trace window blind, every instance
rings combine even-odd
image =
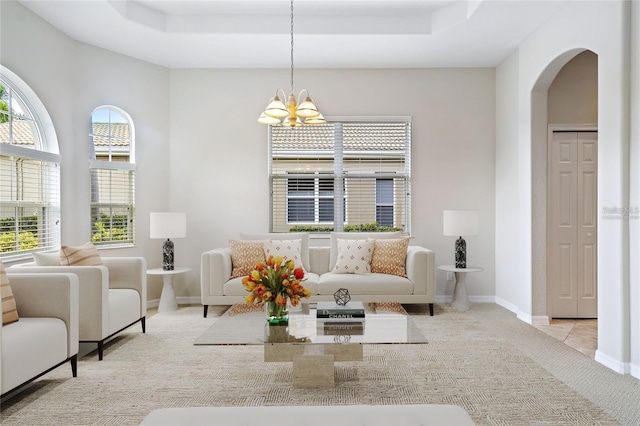
[[[269,168],[271,192],[271,229],[275,232],[286,232],[293,228],[319,232],[338,231],[355,226],[386,226],[410,233],[410,168],[411,124],[408,120],[395,122],[389,121],[343,121],[298,128],[287,128],[271,126],[269,132]]]
[[[57,162],[38,159],[33,156],[7,155],[5,149],[0,149],[0,253],[4,259],[36,251],[58,250],[60,243],[60,196],[59,192],[60,168]],[[32,151],[35,155],[39,151]]]
[[[90,161],[91,185],[91,210],[92,240],[95,245],[133,244],[135,232],[134,222],[135,204],[135,165],[128,163],[118,162]]]

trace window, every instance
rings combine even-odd
[[[57,143],[53,130],[48,134],[44,132],[41,119],[49,124],[50,118],[38,98],[24,82],[4,67],[0,76],[0,257],[6,260],[19,259],[32,252],[59,248],[60,242],[60,158],[57,152]]]
[[[93,243],[97,246],[108,246],[134,244],[135,226],[135,165],[133,159],[133,149],[134,133],[133,124],[127,113],[118,108],[111,106],[106,106],[95,109],[91,116],[90,149],[91,201],[91,233]]]
[[[376,179],[376,222],[380,225],[393,227],[394,219],[394,206],[393,202],[394,198],[394,183],[393,179]]]
[[[292,228],[321,232],[333,230],[341,231],[350,226],[373,225],[383,226],[410,232],[410,123],[408,118],[396,121],[337,121],[321,125],[293,128],[269,126],[269,167],[271,191],[271,229],[275,232],[286,232]],[[338,205],[334,200],[343,200]]]
[[[317,178],[293,178],[287,179],[287,224],[308,224],[333,223],[334,207],[334,182],[333,178],[315,177]]]

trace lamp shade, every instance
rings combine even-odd
[[[186,213],[170,212],[150,212],[150,238],[154,239],[177,238],[182,238],[186,237]]]
[[[474,236],[478,234],[479,230],[479,210],[443,210],[443,236]]]

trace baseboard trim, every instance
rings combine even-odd
[[[177,303],[179,305],[196,305],[201,304],[201,298],[198,296],[184,296],[180,297],[176,297]],[[147,308],[157,308],[159,305],[160,299],[153,299],[147,301]]]
[[[470,303],[495,303],[495,296],[477,295],[468,295]],[[435,304],[450,304],[452,301],[452,295],[436,295]]]
[[[637,378],[640,379],[640,365],[632,364],[630,364],[630,373],[632,376]]]
[[[596,361],[614,371],[620,374],[630,374],[630,363],[621,362],[606,354],[599,350],[596,350],[595,355],[595,361]]]

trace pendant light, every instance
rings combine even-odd
[[[285,92],[281,89],[277,89],[274,97],[270,99],[268,105],[258,119],[258,123],[269,125],[276,125],[288,127],[300,127],[304,125],[317,124],[322,124],[327,122],[317,108],[313,100],[306,89],[301,90],[297,98],[294,94],[294,17],[293,0],[290,0],[290,38],[291,42],[290,55],[291,62],[290,73],[290,93],[287,99]]]

